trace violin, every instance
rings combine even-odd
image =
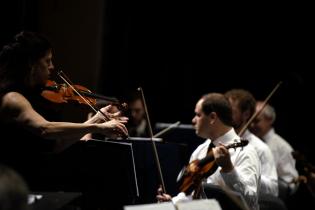
[[[299,172],[299,176],[294,180],[292,182],[303,184],[304,184],[314,199],[315,197],[315,166],[310,162],[309,162],[305,156],[305,155],[298,151],[294,151],[293,150],[292,155],[296,161],[296,167]]]
[[[190,194],[193,190],[198,188],[199,187],[202,180],[203,179],[208,177],[212,174],[217,170],[218,166],[215,161],[214,155],[212,149],[210,149],[207,154],[206,157],[200,160],[195,160],[188,164],[188,166],[182,170],[178,177],[177,181],[180,187],[179,188],[181,192],[185,192],[186,194]],[[249,140],[241,139],[240,142],[236,142],[228,145],[225,147],[228,149],[232,148],[243,147],[247,145]]]
[[[80,104],[91,105],[96,107],[97,103],[96,99],[100,99],[108,103],[108,104],[115,105],[120,110],[126,110],[127,108],[127,104],[125,103],[119,103],[118,99],[111,97],[104,96],[99,94],[92,93],[89,89],[81,85],[72,85],[72,87],[66,84],[59,84],[54,81],[48,80],[47,80],[46,84],[41,93],[41,96],[50,101],[56,103],[61,103],[76,102]]]

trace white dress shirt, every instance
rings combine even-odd
[[[230,155],[234,168],[231,172],[226,173],[222,173],[220,167],[210,176],[205,180],[206,182],[222,186],[228,187],[232,190],[236,191],[242,194],[247,203],[251,209],[257,210],[259,209],[258,202],[258,190],[260,186],[260,165],[258,156],[255,150],[252,146],[248,145],[243,148],[244,149],[238,148],[235,150],[229,149]],[[214,141],[214,145],[218,145],[220,143],[226,145],[234,143],[234,140],[240,141],[240,137],[236,134],[233,128],[225,134]],[[211,142],[212,141],[208,139],[202,144],[198,146],[191,156],[190,162],[197,159],[201,159],[205,157],[207,153],[208,148]],[[192,198],[187,195],[186,197],[184,193],[180,193],[171,200],[175,203],[179,201],[188,200]]]
[[[296,162],[291,153],[292,153],[293,150],[289,143],[282,138],[282,137],[275,133],[274,129],[272,128],[263,138],[263,139],[272,151],[276,165],[276,167],[279,179],[287,183],[291,183],[294,178],[298,177],[298,173],[295,166]],[[294,190],[295,186],[294,184],[288,184],[291,190]]]
[[[248,130],[246,130],[242,137],[243,138],[248,140],[250,145],[252,145],[255,149],[259,157],[260,162],[261,166],[261,182],[260,195],[270,195],[278,196],[278,179],[276,167],[273,155],[270,149],[267,144],[266,145],[263,141],[253,134]]]

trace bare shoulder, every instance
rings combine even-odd
[[[17,92],[10,92],[2,96],[1,100],[0,109],[0,115],[4,117],[14,117],[18,115],[29,108],[31,108],[31,105],[27,99],[21,94]]]
[[[10,92],[6,94],[2,97],[1,104],[1,108],[18,108],[20,106],[30,105],[29,101],[21,94],[17,92]]]

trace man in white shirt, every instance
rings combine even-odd
[[[276,118],[276,114],[274,108],[268,104],[267,104],[261,112],[256,118],[251,125],[251,131],[256,135],[262,139],[268,145],[271,150],[273,154],[276,165],[278,175],[279,183],[280,183],[290,189],[291,193],[297,188],[293,181],[298,177],[298,173],[295,166],[296,162],[292,155],[293,150],[290,144],[286,141],[280,136],[276,133],[273,127],[273,124]],[[263,107],[263,102],[259,101],[256,105],[256,113]]]
[[[238,148],[235,150],[228,150],[224,145],[232,144],[236,140],[240,141],[232,126],[232,114],[230,105],[224,95],[216,93],[211,93],[202,97],[197,103],[195,109],[195,117],[191,120],[196,130],[197,135],[203,138],[207,138],[208,139],[193,152],[190,161],[203,159],[207,154],[208,148],[211,142],[217,147],[213,147],[213,152],[215,163],[219,166],[216,171],[207,178],[206,178],[205,182],[227,187],[240,193],[244,198],[250,208],[255,210],[259,209],[258,202],[258,190],[260,186],[260,165],[258,156],[254,148],[249,145],[242,149]],[[185,200],[190,200],[191,196],[182,192],[172,198],[167,194],[162,194],[156,196],[159,201],[168,201],[172,200],[175,203]]]
[[[260,195],[269,195],[278,196],[278,180],[276,168],[274,160],[272,153],[270,149],[263,141],[246,129],[244,133],[240,137],[247,139],[250,145],[254,147],[259,157],[261,166],[261,182]],[[256,101],[250,92],[242,89],[233,89],[225,93],[225,95],[228,99],[231,105],[232,109],[233,122],[233,126],[237,133],[239,134],[252,115],[255,113]]]

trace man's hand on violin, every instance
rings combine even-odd
[[[220,142],[220,145],[214,148],[213,147],[213,152],[216,163],[222,168],[221,172],[226,173],[227,173],[233,170],[234,167],[231,161],[229,152],[227,148],[222,144]]]
[[[169,194],[163,193],[163,190],[161,186],[160,186],[157,191],[157,193],[156,198],[158,202],[166,202],[171,201],[172,198]]]

